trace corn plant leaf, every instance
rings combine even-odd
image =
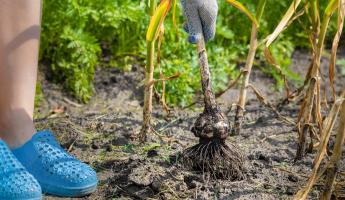
[[[157,0],[148,0],[147,4],[148,8],[149,15],[152,16],[153,16],[154,13],[156,8]]]
[[[325,13],[324,15],[327,16],[331,16],[333,13],[337,8],[339,4],[337,3],[341,0],[331,0],[328,4],[326,8]]]
[[[329,75],[330,83],[332,88],[333,94],[333,98],[335,98],[336,94],[334,84],[334,80],[335,70],[337,51],[340,39],[343,29],[344,20],[345,12],[345,0],[339,0],[338,13],[338,18],[337,31],[334,37],[332,47],[330,62],[329,69]]]
[[[151,42],[157,39],[163,23],[171,6],[171,0],[163,0],[155,11],[152,17],[151,16],[149,27],[147,31],[146,38],[147,41]]]
[[[256,26],[259,26],[258,22],[256,18],[244,5],[239,2],[235,0],[226,0],[227,2],[233,6],[241,11],[249,17],[252,22],[255,23]]]
[[[267,0],[260,0],[257,7],[256,14],[256,18],[258,23],[260,23],[261,18],[265,9],[266,4]]]
[[[290,93],[288,86],[286,77],[283,72],[279,64],[276,62],[269,49],[269,47],[273,42],[281,33],[286,27],[289,23],[293,16],[295,14],[298,7],[301,2],[301,0],[293,0],[293,1],[286,13],[284,15],[282,19],[277,26],[273,32],[273,33],[268,36],[264,41],[266,41],[265,47],[264,50],[264,54],[268,62],[277,69],[278,73],[283,77],[285,85],[286,92],[289,97]]]
[[[289,22],[292,17],[295,13],[299,4],[300,4],[301,0],[293,0],[293,1],[286,13],[284,15],[282,19],[279,23],[277,27],[275,29],[272,34],[269,35],[266,39],[267,39],[266,43],[266,47],[269,47],[272,43],[280,34],[285,28],[286,26]]]
[[[177,29],[176,15],[177,9],[177,0],[173,0],[173,4],[172,2],[173,6],[173,13],[172,17],[174,28]]]

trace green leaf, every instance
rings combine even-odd
[[[226,0],[227,2],[241,11],[248,16],[251,21],[257,25],[255,26],[259,26],[258,22],[256,18],[244,5],[239,2],[235,0]]]
[[[151,18],[148,30],[147,31],[146,40],[150,42],[156,40],[161,29],[161,27],[168,12],[170,8],[171,4],[171,0],[163,0],[158,7]]]

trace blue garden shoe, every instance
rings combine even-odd
[[[41,186],[43,193],[66,197],[78,197],[88,195],[96,190],[98,180],[94,170],[86,164],[82,163],[72,156],[67,153],[58,143],[50,131],[42,131],[35,134],[32,139],[22,146],[16,149],[12,150],[13,153],[17,158],[25,167],[38,181]]]
[[[6,144],[0,139],[0,200],[40,200],[42,197],[41,187],[34,177],[30,174],[27,171],[23,166],[12,153]]]

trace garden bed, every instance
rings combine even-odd
[[[252,93],[248,97],[248,105],[241,135],[229,137],[229,142],[236,143],[247,157],[246,168],[246,179],[235,182],[221,180],[212,181],[201,174],[184,170],[178,167],[176,160],[181,151],[197,142],[190,129],[203,107],[199,104],[187,109],[175,108],[173,116],[167,116],[160,106],[154,107],[153,120],[156,132],[149,135],[149,141],[144,145],[136,145],[131,142],[131,136],[140,131],[142,118],[142,108],[143,94],[138,86],[143,79],[143,69],[140,65],[134,64],[131,72],[122,72],[113,68],[99,68],[96,73],[95,82],[95,95],[88,105],[81,105],[75,102],[65,94],[61,93],[61,88],[47,81],[41,76],[43,94],[45,98],[37,112],[36,125],[41,128],[52,128],[65,148],[85,162],[90,164],[97,170],[100,181],[97,192],[82,199],[245,199],[266,200],[284,199],[291,198],[305,182],[310,174],[314,154],[308,154],[303,160],[294,162],[297,145],[297,133],[295,127],[284,122],[269,109],[260,103]],[[275,86],[274,80],[255,68],[252,75],[251,81],[270,101],[276,104],[283,98],[283,94],[274,90]],[[217,101],[232,123],[234,116],[234,110],[228,110],[237,100],[237,88],[228,91]],[[309,65],[308,54],[302,51],[295,51],[293,59],[292,70],[296,72],[306,71]],[[282,108],[281,114],[296,119],[300,106],[293,103]],[[338,91],[345,86],[345,77],[339,73],[336,87]],[[319,192],[317,185],[311,194],[311,199],[318,198]],[[322,58],[322,68],[327,69],[328,63],[327,59]],[[345,170],[344,160],[341,161],[341,171]],[[340,58],[345,58],[345,52],[341,50]],[[48,199],[60,199],[53,197],[44,197]],[[328,74],[324,69],[323,74]]]

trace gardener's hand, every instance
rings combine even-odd
[[[189,35],[188,41],[194,44],[198,42],[203,36],[206,42],[214,38],[215,34],[216,24],[216,20],[218,12],[218,7],[217,0],[181,0],[182,5],[184,14],[187,19],[187,23],[185,24],[184,28]]]

